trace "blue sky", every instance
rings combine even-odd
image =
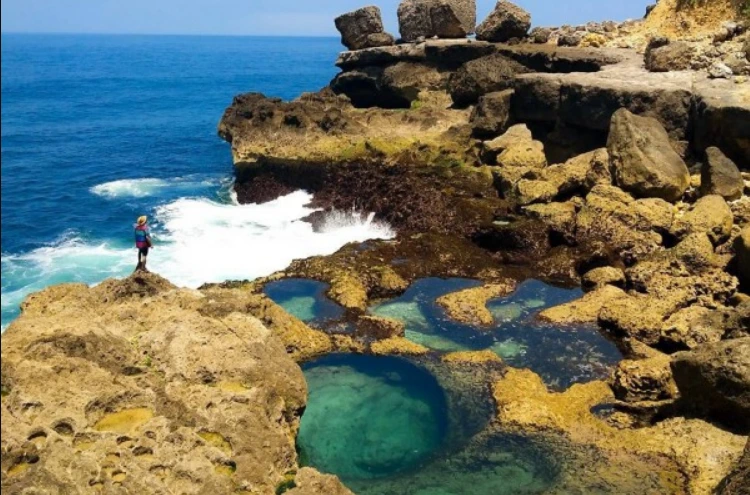
[[[3,32],[130,33],[177,34],[278,35],[337,35],[332,21],[336,15],[369,4],[380,6],[388,30],[397,35],[396,8],[400,0],[126,0],[1,0],[1,28]],[[650,0],[603,1],[599,0],[517,0],[517,3],[531,12],[534,25],[578,24],[591,20],[641,18]],[[480,22],[494,6],[496,0],[478,0],[478,17]]]

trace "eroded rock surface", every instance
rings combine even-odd
[[[301,371],[286,352],[279,338],[257,319],[241,311],[223,311],[213,298],[197,291],[178,289],[156,275],[135,275],[121,281],[107,281],[92,289],[78,284],[56,286],[31,296],[23,305],[23,315],[9,327],[2,340],[2,439],[3,491],[17,493],[38,488],[66,492],[72,487],[93,487],[108,492],[123,490],[142,493],[231,493],[243,490],[273,493],[286,474],[297,470],[295,439],[300,414],[306,402],[306,386]]]
[[[384,32],[380,9],[375,6],[369,6],[341,15],[335,19],[335,25],[341,34],[342,42],[349,50],[356,50],[373,47],[394,45],[395,39],[389,34]]]

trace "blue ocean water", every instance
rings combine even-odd
[[[347,225],[346,233],[299,242],[300,236],[315,237],[309,225],[296,221],[311,210],[304,207],[310,196],[300,192],[265,206],[240,206],[232,203],[230,191],[232,168],[230,149],[216,134],[218,121],[236,93],[255,91],[288,99],[324,87],[337,72],[333,62],[341,47],[337,38],[56,35],[2,35],[2,328],[18,314],[18,305],[28,293],[55,283],[78,281],[94,284],[110,276],[123,276],[133,270],[132,226],[137,215],[150,214],[156,243],[150,266],[180,285],[194,286],[204,282],[253,277],[284,267],[293,258],[335,250],[345,241],[373,236],[371,226]]]

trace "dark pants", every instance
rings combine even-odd
[[[149,246],[145,246],[147,247],[138,248],[138,264],[136,270],[145,270],[146,266],[146,262],[149,250]]]

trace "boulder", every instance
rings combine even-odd
[[[694,87],[693,120],[693,135],[691,142],[694,150],[701,151],[711,146],[716,146],[742,170],[750,169],[750,83],[738,84],[733,81],[721,79],[695,81]]]
[[[476,0],[403,0],[398,8],[399,28],[402,40],[406,42],[413,42],[420,39],[436,37],[445,38],[462,38],[473,32],[476,19]]]
[[[701,184],[700,191],[702,195],[719,195],[728,201],[732,201],[738,199],[742,196],[744,187],[744,182],[741,174],[734,162],[727,157],[719,148],[713,146],[706,149],[706,159],[701,169]]]
[[[562,237],[568,242],[573,242],[575,232],[577,208],[573,202],[554,202],[546,204],[534,204],[525,208],[525,212],[530,218],[534,218],[539,220],[549,227],[550,232]]]
[[[652,72],[663,72],[689,70],[691,67],[691,63],[695,50],[689,43],[678,41],[655,47],[650,44],[645,53],[644,60],[647,69]]]
[[[508,1],[502,0],[497,2],[495,8],[483,22],[477,26],[476,33],[477,39],[495,42],[505,42],[513,38],[525,38],[531,25],[531,16],[527,11]]]
[[[684,402],[698,410],[735,428],[750,432],[750,337],[704,345],[694,350],[677,353],[673,357],[671,365],[674,377]]]
[[[714,245],[721,244],[729,238],[733,225],[733,215],[729,206],[720,195],[708,195],[699,199],[688,212],[679,218],[675,219],[672,229],[674,234],[679,238],[696,233],[705,233]]]
[[[534,27],[529,34],[529,38],[535,43],[540,44],[546,44],[550,39],[552,32],[551,28],[541,27]]]
[[[565,47],[575,47],[579,46],[585,37],[586,33],[582,31],[575,31],[573,32],[564,34],[559,37],[557,41],[558,46]]]
[[[620,362],[615,370],[612,381],[612,389],[617,399],[626,402],[638,402],[647,401],[652,402],[673,399],[677,396],[677,388],[672,376],[669,356],[661,354],[648,359],[636,360],[625,360]]]
[[[605,285],[596,290],[587,293],[580,299],[544,310],[540,313],[539,318],[545,321],[558,324],[592,323],[596,322],[599,315],[603,308],[618,300],[623,299],[628,297],[626,293],[620,288],[610,285]]]
[[[489,93],[480,97],[477,104],[473,110],[470,119],[474,136],[481,139],[491,138],[500,135],[506,131],[511,120],[510,112],[511,100],[513,93],[512,89],[504,91]]]
[[[448,84],[448,90],[455,104],[462,107],[476,103],[481,96],[489,93],[511,89],[514,85],[514,77],[518,74],[530,72],[525,66],[501,54],[494,54],[469,61],[459,68],[450,78]]]
[[[335,19],[335,23],[336,27],[341,34],[341,43],[350,50],[357,50],[367,48],[394,45],[395,39],[389,34],[384,32],[380,9],[375,6],[369,6],[341,15]]]
[[[722,309],[712,309],[697,305],[684,308],[673,314],[665,323],[661,331],[660,346],[669,351],[693,349],[708,343],[715,343],[721,341],[729,327],[736,326],[730,324],[732,319],[732,310],[726,308]]]
[[[667,132],[655,118],[638,116],[623,108],[615,112],[612,118],[607,145],[614,171],[616,182],[620,187],[638,197],[655,197],[674,202],[681,198],[690,183],[689,172],[685,163],[672,147]]]

